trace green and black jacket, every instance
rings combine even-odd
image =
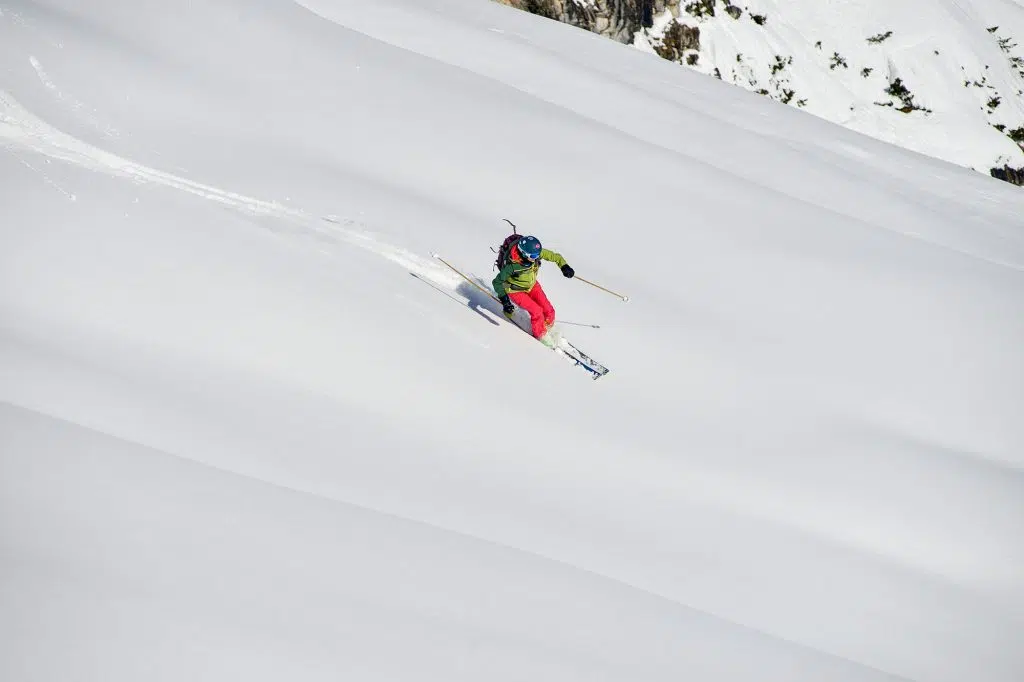
[[[529,292],[535,285],[541,261],[545,260],[554,263],[560,267],[566,265],[566,260],[558,253],[543,248],[539,258],[533,262],[526,261],[520,254],[516,246],[510,250],[508,263],[498,272],[492,283],[495,292],[500,297],[509,293],[520,292]]]

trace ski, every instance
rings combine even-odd
[[[571,362],[585,370],[591,374],[594,380],[602,377],[608,373],[609,369],[593,359],[589,356],[580,350],[559,334],[556,337],[556,346],[554,350]]]

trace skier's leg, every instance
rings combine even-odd
[[[543,336],[546,331],[543,309],[535,302],[527,292],[513,292],[508,295],[515,305],[524,309],[530,316],[532,333],[537,338]]]
[[[529,293],[533,301],[541,308],[546,326],[550,327],[554,324],[555,318],[555,311],[539,282],[537,282]]]

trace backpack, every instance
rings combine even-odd
[[[518,242],[522,236],[518,234],[514,233],[504,239],[497,252],[497,257],[495,265],[499,271],[509,263],[511,250]]]
[[[497,257],[495,265],[499,271],[509,263],[511,249],[518,241],[523,236],[518,234],[516,225],[507,219],[502,219],[513,227],[513,233],[505,238],[497,251]]]

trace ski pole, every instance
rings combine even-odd
[[[460,276],[469,283],[477,288],[493,300],[498,301],[498,299],[490,292],[489,292],[476,282],[472,280],[448,262],[437,253],[433,253],[432,256],[443,263],[445,265]]]
[[[623,302],[627,302],[629,300],[628,296],[624,296],[608,289],[604,287],[581,277],[575,275],[575,279],[576,279],[608,293],[617,297],[623,301]]]

